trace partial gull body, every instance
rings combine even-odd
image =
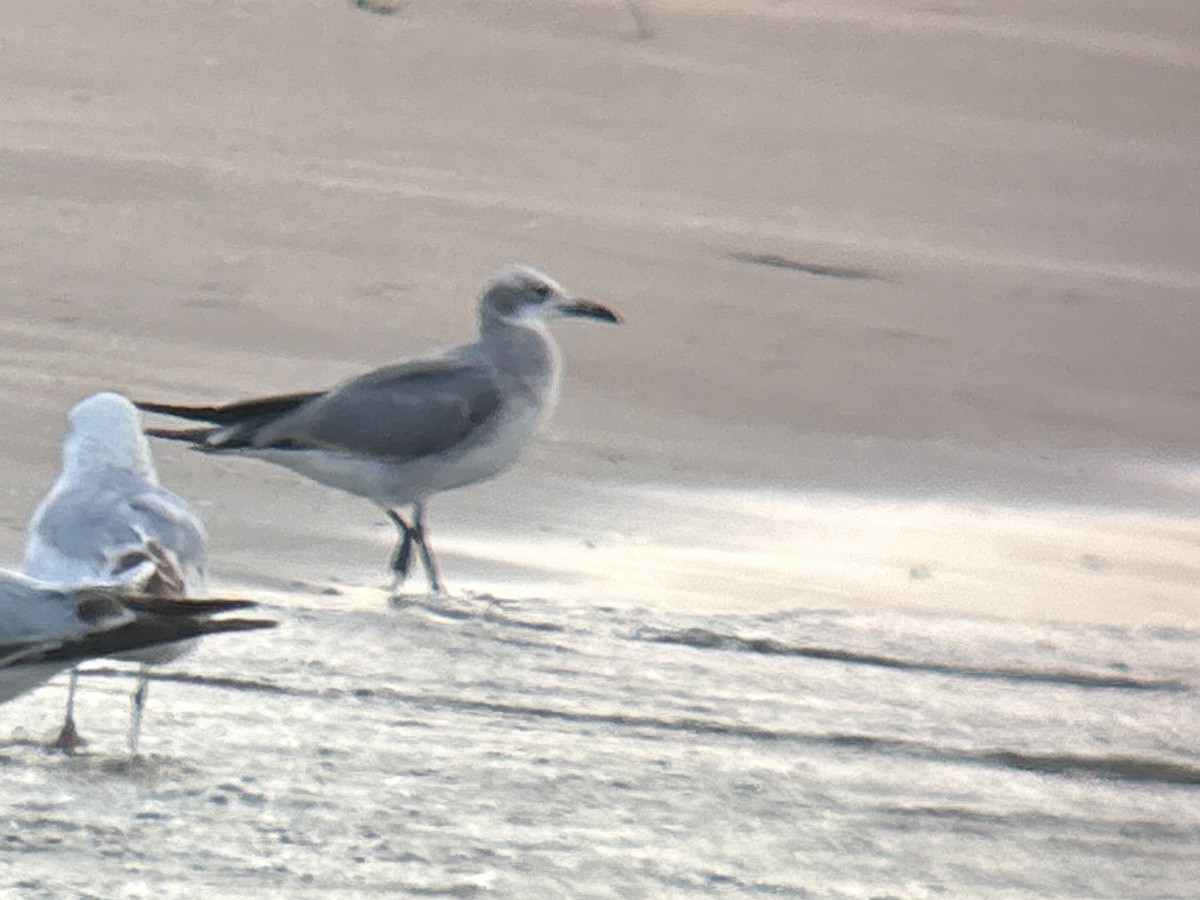
[[[160,485],[137,409],[125,396],[105,391],[82,400],[70,412],[61,474],[35,511],[28,526],[23,569],[29,577],[65,585],[121,581],[148,563],[153,567],[153,575],[144,586],[148,593],[177,600],[205,592],[207,539],[201,520],[188,503]],[[142,664],[134,699],[130,735],[130,750],[136,751],[148,683],[145,666],[168,662],[191,650],[192,642],[169,642],[119,656]],[[73,670],[65,722],[57,744],[70,751],[78,741],[72,709],[78,674]]]
[[[573,296],[546,275],[525,266],[509,266],[485,287],[478,300],[479,340],[441,353],[382,368],[348,381],[328,391],[266,397],[215,407],[138,402],[142,410],[210,423],[198,429],[148,429],[152,436],[188,441],[208,453],[254,457],[281,465],[323,484],[376,502],[396,525],[400,535],[390,563],[397,589],[408,573],[413,547],[417,547],[432,592],[444,590],[425,530],[426,503],[434,494],[494,477],[512,465],[557,401],[561,366],[558,349],[546,325],[555,317],[580,317],[616,323],[619,315],[601,304]],[[413,506],[411,525],[396,509]]]
[[[139,652],[169,651],[204,635],[275,627],[268,619],[211,618],[217,614],[254,606],[253,601],[226,599],[180,601],[148,590],[154,578],[153,563],[142,563],[130,582],[73,586],[43,583],[16,572],[0,569],[0,703],[6,702],[52,678],[57,672],[89,659]]]

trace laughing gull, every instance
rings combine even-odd
[[[548,276],[526,266],[508,266],[486,286],[478,298],[479,340],[437,354],[378,369],[325,391],[254,399],[222,406],[191,406],[138,402],[141,409],[211,424],[198,429],[149,429],[152,436],[188,441],[204,452],[255,457],[281,465],[318,482],[376,502],[396,526],[400,534],[390,564],[396,590],[407,576],[414,544],[418,550],[432,593],[444,592],[425,529],[426,503],[436,493],[492,478],[512,465],[557,401],[561,365],[558,349],[546,326],[554,317],[583,317],[618,324],[620,317],[604,305],[572,295]],[[395,509],[412,506],[411,524]]]
[[[129,582],[68,586],[40,582],[21,573],[0,569],[0,703],[6,702],[53,677],[57,672],[88,659],[121,655],[127,652],[170,648],[205,635],[275,627],[274,620],[212,617],[220,613],[253,607],[253,601],[228,599],[180,600],[153,593],[154,568],[143,563]]]
[[[81,400],[69,413],[69,431],[63,445],[62,473],[35,511],[28,526],[23,571],[35,579],[64,585],[114,581],[129,577],[144,563],[152,564],[154,575],[144,588],[153,595],[181,599],[205,592],[206,534],[198,515],[184,500],[160,485],[137,409],[126,397],[106,391]],[[192,643],[172,643],[119,657],[141,664],[133,705],[130,733],[130,751],[136,753],[148,684],[147,665],[169,662],[191,649]],[[72,709],[79,672],[72,670],[65,722],[56,744],[70,752],[79,741]]]

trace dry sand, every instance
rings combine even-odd
[[[385,17],[330,0],[153,3],[8,0],[0,27],[0,200],[4,326],[0,333],[3,500],[0,559],[18,560],[26,516],[55,473],[66,409],[83,394],[108,387],[146,398],[211,401],[328,385],[370,367],[470,336],[474,292],[502,262],[528,261],[625,312],[625,328],[559,327],[569,371],[559,411],[524,463],[500,480],[438,500],[431,522],[452,588],[697,609],[872,605],[1121,623],[1200,623],[1200,488],[1196,449],[1200,444],[1200,7],[1193,2],[727,2],[641,0],[655,35],[641,41],[622,2],[412,3]],[[262,464],[212,461],[160,446],[163,479],[202,506],[213,536],[216,577],[228,585],[278,591],[337,589],[353,602],[376,603],[391,530],[371,507]]]

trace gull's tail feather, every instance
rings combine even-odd
[[[140,527],[133,526],[139,542],[114,551],[108,555],[116,558],[110,560],[109,567],[113,574],[134,586],[144,595],[183,598],[187,595],[187,587],[177,555],[169,550],[160,542],[148,537]]]

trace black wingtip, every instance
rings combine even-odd
[[[224,598],[207,598],[201,599],[151,595],[141,596],[123,596],[122,602],[124,606],[137,612],[169,616],[213,616],[221,613],[252,608],[258,605],[255,601],[246,599]]]
[[[182,418],[195,419],[201,419],[212,409],[208,407],[203,407],[161,403],[150,401],[134,400],[134,405],[144,412],[166,415]]]
[[[206,428],[184,429],[170,429],[148,428],[143,430],[146,436],[185,443],[201,447],[206,444],[208,436],[212,433],[213,429]]]
[[[139,614],[135,620],[119,627],[90,632],[78,638],[40,650],[32,649],[14,662],[19,665],[38,663],[58,663],[64,666],[95,658],[102,658],[217,634],[259,630],[277,627],[277,621],[266,619],[213,619],[190,616],[167,616]]]

